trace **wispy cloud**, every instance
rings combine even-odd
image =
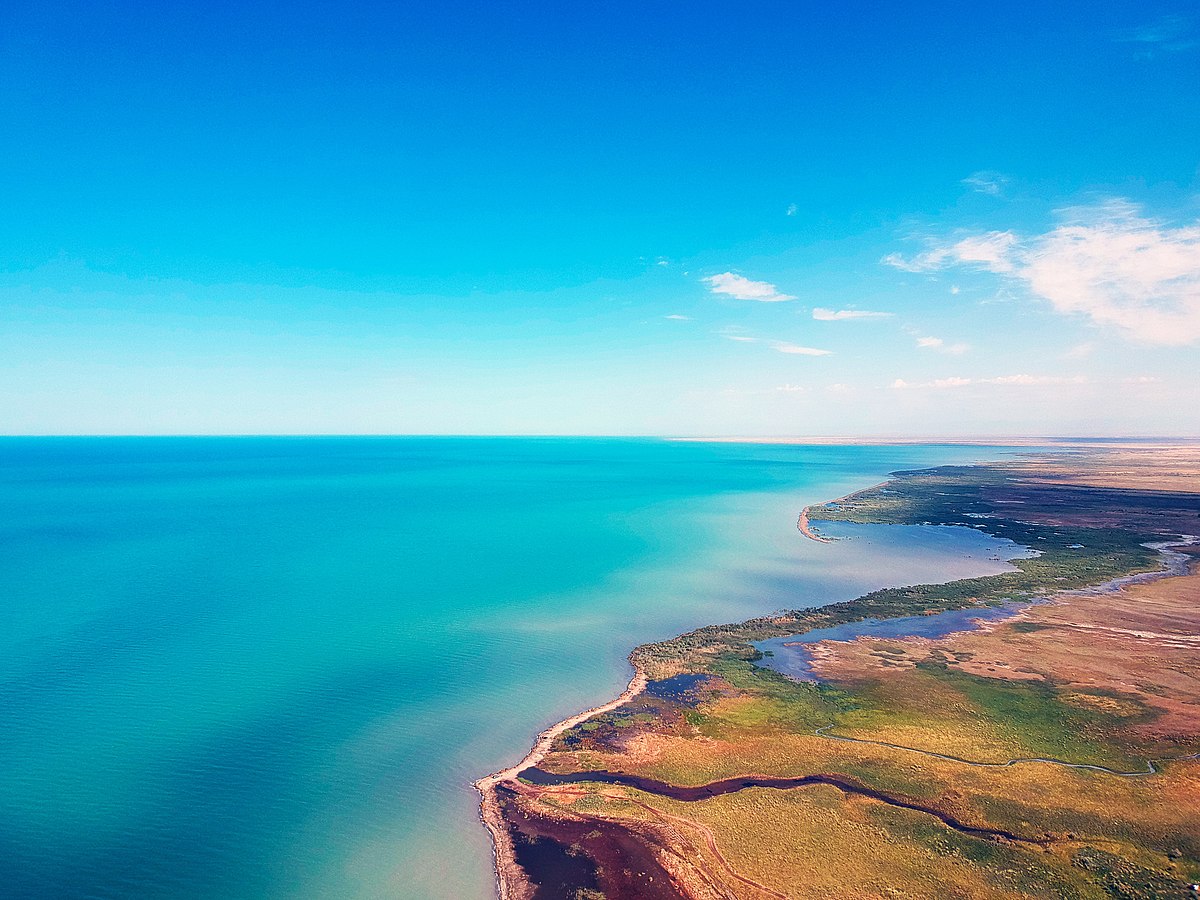
[[[790,217],[795,216],[798,211],[798,207],[796,203],[792,203],[788,205],[786,211],[786,215]]]
[[[780,385],[775,388],[776,392],[789,393],[802,393],[807,391],[807,388],[803,386],[788,383],[786,384]]]
[[[691,321],[691,317],[689,316],[678,314],[670,314],[664,316],[665,319],[677,321]]]
[[[1064,359],[1081,359],[1089,357],[1095,349],[1095,345],[1091,342],[1084,342],[1075,345],[1067,349],[1062,355]]]
[[[730,341],[746,343],[756,343],[758,339],[750,336],[735,334],[722,334],[721,336]]]
[[[1014,233],[1005,231],[968,236],[947,244],[935,244],[927,250],[908,259],[897,252],[883,257],[882,262],[893,267],[912,273],[929,273],[957,264],[974,264],[994,272],[1005,273],[1012,271],[1013,266],[1010,258],[1019,240]]]
[[[1059,313],[1085,316],[1099,325],[1112,326],[1143,343],[1180,346],[1200,340],[1200,221],[1173,228],[1143,216],[1139,207],[1124,199],[1061,211],[1061,223],[1044,234],[1024,238],[1010,231],[972,235],[947,243],[937,244],[909,259],[893,253],[882,262],[910,272],[931,272],[962,265],[999,275],[1024,286],[1032,294],[1048,301]]]
[[[991,196],[1000,196],[1010,181],[1008,177],[1001,173],[989,170],[984,170],[973,173],[960,182],[976,192]]]
[[[1112,38],[1115,42],[1135,45],[1134,56],[1141,59],[1150,59],[1161,54],[1178,52],[1193,49],[1199,45],[1193,34],[1194,20],[1178,15],[1164,15],[1149,23],[1133,28],[1117,31]]]
[[[889,386],[896,390],[915,389],[951,389],[977,385],[1026,386],[1071,385],[1087,384],[1087,379],[1083,376],[1054,376],[1022,374],[978,378],[954,376],[922,382],[913,382],[898,378]]]
[[[782,293],[773,284],[763,281],[754,281],[732,272],[728,272],[701,279],[708,284],[712,293],[731,296],[737,299],[764,302],[777,302],[795,300],[795,296]]]
[[[820,321],[837,321],[861,319],[875,319],[892,317],[893,313],[852,309],[833,310],[819,307],[812,310],[812,319]]]
[[[824,356],[831,355],[832,351],[824,349],[813,348],[780,341],[772,341],[770,345],[776,351],[787,354],[811,356]]]
[[[951,243],[934,243],[928,250],[911,257],[905,257],[898,253],[891,253],[881,259],[884,264],[912,273],[928,273],[937,271],[956,264],[974,264],[994,272],[1007,273],[1013,268],[1010,258],[1018,239],[1015,234],[1006,231],[967,236]]]
[[[918,348],[934,350],[952,355],[961,355],[966,352],[971,348],[968,344],[959,342],[948,345],[944,339],[934,336],[916,336],[916,343]]]

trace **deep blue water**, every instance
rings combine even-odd
[[[1004,451],[974,446],[798,447],[612,440],[318,438],[86,439],[0,439],[0,894],[16,898],[137,897],[323,897],[482,898],[491,894],[490,850],[476,820],[472,779],[520,758],[539,727],[616,693],[629,676],[624,657],[634,644],[703,624],[852,597],[871,588],[987,569],[968,538],[928,547],[890,538],[825,545],[803,540],[794,529],[799,508],[879,480],[891,469],[994,458]]]

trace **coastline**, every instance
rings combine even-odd
[[[596,716],[612,711],[637,697],[647,686],[650,677],[637,660],[638,645],[631,650],[628,660],[635,672],[625,689],[612,700],[571,715],[539,732],[528,752],[514,765],[477,779],[472,785],[480,795],[479,818],[491,837],[497,900],[528,900],[530,894],[526,883],[521,877],[511,835],[505,825],[497,790],[507,782],[517,782],[521,773],[538,765],[560,735]],[[809,521],[809,510],[816,506],[845,501],[889,484],[895,475],[885,480],[850,492],[832,500],[804,506],[797,520],[797,528],[804,537],[817,543],[832,544],[836,540],[820,535]]]
[[[810,524],[809,517],[809,506],[805,506],[802,510],[797,521],[797,528],[803,536],[815,542],[828,544],[833,543],[832,539],[822,536],[814,530]]]
[[[884,481],[856,490],[833,499],[816,504],[808,504],[801,510],[797,522],[797,528],[804,537],[819,543],[835,543],[834,539],[822,536],[811,523],[809,512],[814,506],[825,506],[842,503],[863,494],[879,489],[890,483],[893,478],[890,477]]]
[[[614,699],[570,716],[540,732],[528,753],[515,765],[474,781],[474,786],[481,796],[480,817],[492,839],[498,900],[525,900],[525,894],[514,887],[518,880],[513,877],[516,864],[512,839],[504,825],[496,790],[502,783],[517,780],[522,772],[537,765],[546,754],[559,735],[593,717],[613,710],[637,696],[646,686],[648,679],[644,671],[630,660],[634,670],[634,674],[624,691]]]
[[[505,810],[509,801],[504,785],[517,780],[523,772],[536,767],[549,754],[556,739],[566,731],[635,699],[649,683],[648,672],[656,678],[665,677],[653,660],[639,657],[640,646],[631,650],[630,661],[634,668],[634,675],[626,689],[617,698],[569,717],[541,732],[526,756],[515,765],[474,782],[482,797],[480,816],[493,841],[497,895],[502,900],[527,900],[536,894],[536,888],[526,879],[518,861],[514,835],[519,839],[525,830],[511,831],[505,819]],[[1051,591],[1039,599],[1052,601],[1073,596],[1114,593],[1124,588],[1188,574],[1195,564],[1193,555],[1176,550],[1200,543],[1194,535],[1176,533],[1180,539],[1141,544],[1143,548],[1155,550],[1161,567],[1129,573],[1077,587]],[[1011,760],[1000,768],[1010,767],[1017,762],[1056,762],[1069,768],[1090,769],[1127,777],[1133,774],[1086,763],[1072,763],[1039,756]],[[797,528],[806,539],[819,543],[834,543],[833,539],[821,535],[810,521],[810,505],[801,510],[796,523]],[[817,505],[826,506],[859,498],[892,483],[901,473],[894,473],[889,479],[876,485],[851,492],[840,498]],[[884,742],[865,740],[858,743],[891,747],[897,750],[914,750],[945,761],[956,761],[955,757]],[[566,783],[603,773],[585,772],[555,777]],[[1197,754],[1164,758],[1163,762],[1195,759]],[[822,734],[818,728],[817,735],[831,739],[853,742],[857,739]],[[699,629],[699,634],[717,630],[717,626]],[[730,870],[735,880],[745,881],[740,873]],[[540,781],[533,781],[535,795],[540,793]],[[1152,760],[1148,765],[1151,774],[1155,772]],[[669,867],[663,874],[676,875]],[[535,770],[530,777],[545,774]],[[716,851],[715,855],[719,862],[723,858]],[[636,833],[640,833],[636,826],[629,826]],[[509,788],[514,793],[521,789]]]
[[[635,671],[625,690],[612,700],[567,717],[540,732],[526,755],[514,765],[476,780],[473,785],[481,797],[479,815],[492,840],[495,881],[498,900],[526,900],[526,892],[521,891],[512,839],[504,824],[496,789],[506,782],[517,780],[522,772],[534,767],[542,760],[559,735],[595,716],[611,711],[633,699],[644,690],[648,682],[648,675],[636,661],[634,647],[628,660]],[[808,522],[811,504],[803,507],[797,521],[797,528],[805,538],[818,543],[830,544],[835,542],[817,533]],[[837,499],[844,499],[873,488],[866,487]]]
[[[512,838],[504,824],[497,789],[506,782],[516,781],[522,772],[534,767],[542,760],[558,736],[596,716],[613,710],[630,701],[643,691],[649,680],[645,670],[636,662],[636,646],[627,659],[635,671],[625,690],[612,700],[572,715],[548,727],[539,733],[526,755],[514,765],[482,777],[473,782],[473,786],[480,795],[479,818],[491,837],[493,853],[495,884],[498,900],[527,900],[523,881],[519,878]],[[831,544],[835,540],[820,535],[809,522],[809,512],[813,504],[802,507],[797,522],[797,528],[805,538],[818,543]],[[890,479],[846,494],[830,502],[844,500],[888,483]]]

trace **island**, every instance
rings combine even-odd
[[[1000,575],[878,590],[854,600],[705,628],[632,650],[635,677],[620,698],[549,728],[522,763],[479,781],[482,817],[495,845],[498,891],[502,900],[622,898],[995,897],[1147,898],[1200,896],[1200,485],[1200,448],[1190,445],[1128,446],[1117,444],[1018,454],[1002,462],[894,473],[890,481],[800,513],[801,539],[826,540],[823,523],[924,524],[973,528],[1031,550]]]

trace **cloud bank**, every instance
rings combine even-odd
[[[1126,201],[1118,200],[1064,211],[1062,222],[1044,234],[1024,238],[1008,230],[968,236],[951,243],[936,244],[910,259],[891,253],[883,262],[908,272],[934,272],[954,266],[966,266],[993,273],[1023,285],[1030,293],[1049,302],[1059,313],[1083,316],[1097,324],[1117,328],[1135,340],[1148,344],[1181,346],[1200,340],[1200,223],[1171,227],[1142,216],[1140,208]]]
[[[979,385],[1039,386],[1052,385],[1076,385],[1088,383],[1084,376],[1038,376],[1026,374],[1015,374],[983,378],[974,378],[954,376],[925,382],[912,382],[897,378],[890,386],[894,389],[948,389]]]

